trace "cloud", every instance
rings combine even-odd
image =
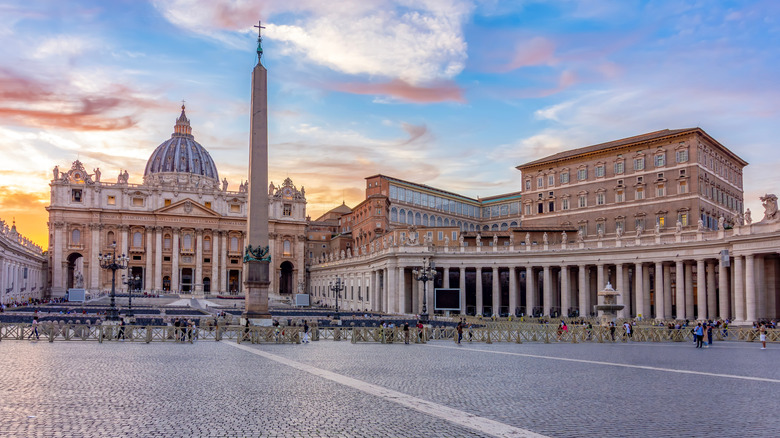
[[[4,220],[10,227],[15,219],[18,232],[38,245],[45,249],[47,247],[48,233],[47,220],[49,219],[42,208],[49,202],[49,192],[31,192],[16,190],[7,186],[0,186],[0,211],[2,211],[2,215],[0,219]]]
[[[463,95],[463,91],[458,85],[451,81],[440,81],[434,84],[427,86],[418,86],[412,85],[401,80],[396,79],[385,83],[338,83],[329,85],[332,89],[343,92],[365,95],[375,95],[386,96],[406,102],[415,103],[435,103],[449,101],[464,103],[465,99]]]
[[[472,5],[467,1],[356,0],[333,2],[304,1],[300,2],[271,1],[253,5],[251,1],[159,0],[153,3],[171,23],[230,44],[238,32],[250,32],[258,17],[268,21],[265,33],[268,39],[281,44],[283,54],[297,57],[341,73],[396,79],[412,84],[452,78],[463,70],[467,56],[467,45],[463,35],[462,26],[472,11]],[[289,12],[297,13],[295,23],[275,23],[274,18]]]
[[[45,40],[33,51],[32,56],[35,59],[45,59],[53,56],[62,57],[70,57],[79,55],[96,47],[95,41],[76,35],[60,35]]]
[[[555,65],[558,61],[555,57],[555,44],[549,39],[542,37],[533,37],[528,41],[518,44],[510,61],[504,65],[496,68],[497,72],[503,73],[525,67],[544,65]]]

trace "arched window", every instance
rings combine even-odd
[[[501,226],[501,231],[507,231],[508,229],[508,224],[506,223],[502,223]]]
[[[422,219],[422,225],[424,226],[428,226],[429,220],[428,216],[427,214],[423,214]]]
[[[412,212],[408,210],[407,215],[407,219],[406,223],[411,225],[414,224],[414,216]]]
[[[418,211],[415,215],[415,224],[418,225],[422,225],[422,220],[421,215]]]
[[[191,250],[192,248],[192,236],[189,234],[185,234],[183,237],[182,248],[185,250]]]
[[[291,253],[291,245],[289,240],[284,240],[283,246],[284,254],[285,255],[290,255]]]
[[[443,226],[443,222],[442,217],[437,217],[436,225],[440,227]]]
[[[404,209],[400,209],[399,214],[399,220],[401,223],[405,223],[406,221],[406,213]]]
[[[513,228],[518,226],[518,223],[513,221],[513,222],[510,223],[510,227],[514,227]]]
[[[77,245],[80,244],[80,234],[81,234],[79,229],[75,229],[72,231],[71,242],[73,245]]]
[[[204,237],[203,244],[204,251],[211,251],[211,240],[209,236],[205,236],[207,237]]]
[[[451,226],[450,225],[450,222],[449,218],[445,218],[444,222],[444,226],[447,227]]]
[[[234,236],[235,237],[231,237],[230,244],[230,251],[236,252],[237,250],[238,252],[238,238]]]
[[[397,222],[398,220],[398,213],[397,209],[393,207],[391,210],[391,219],[390,217],[391,222]]]
[[[490,229],[488,225],[484,225],[483,227],[483,231],[489,231]]]
[[[491,228],[492,231],[498,231],[499,227],[498,224],[493,224]]]
[[[141,248],[142,246],[143,240],[142,233],[137,231],[133,233],[133,247],[137,248]]]

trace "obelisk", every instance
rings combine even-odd
[[[244,271],[246,300],[244,317],[260,324],[270,320],[268,301],[270,281],[269,272],[270,256],[268,250],[268,213],[269,209],[267,189],[268,185],[267,71],[262,64],[262,40],[261,31],[263,27],[258,23],[257,63],[252,72],[252,85],[250,131],[247,229],[245,242]]]

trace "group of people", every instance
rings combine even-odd
[[[39,299],[35,299],[31,298],[25,301],[11,301],[4,303],[0,304],[0,312],[20,307],[24,307],[31,306],[47,304],[56,304],[60,303],[67,302],[67,300],[63,298]]]
[[[192,342],[198,339],[198,335],[197,326],[195,320],[182,318],[175,318],[173,323],[174,331],[174,335],[177,342],[183,342],[187,341]]]

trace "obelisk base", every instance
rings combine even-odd
[[[250,261],[246,263],[246,279],[244,284],[246,293],[245,311],[242,316],[259,325],[266,325],[254,320],[271,320],[271,316],[268,308],[270,279],[269,278],[269,262],[265,261]]]

